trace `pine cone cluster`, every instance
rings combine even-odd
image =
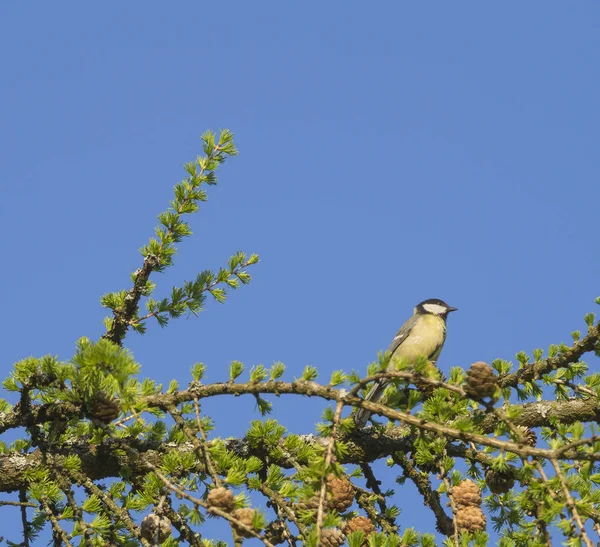
[[[465,531],[472,532],[486,529],[486,518],[481,509],[482,496],[480,488],[471,480],[464,480],[458,485],[452,488],[451,496],[456,506],[455,522],[458,528]]]
[[[141,521],[140,530],[142,537],[153,544],[162,544],[171,534],[171,523],[169,519],[163,516],[160,516],[154,513],[150,513]]]
[[[232,491],[224,487],[219,487],[209,491],[206,502],[210,513],[211,508],[216,508],[228,513],[231,513],[235,507],[235,499]]]
[[[320,545],[323,547],[339,547],[343,545],[345,541],[345,537],[343,533],[340,529],[336,528],[330,528],[322,530],[320,538]]]
[[[480,400],[494,396],[497,386],[497,377],[492,368],[486,363],[480,361],[472,364],[468,371],[464,389],[468,396],[476,400]]]
[[[99,391],[94,394],[89,403],[88,406],[91,416],[104,423],[109,423],[118,417],[121,411],[120,403],[118,399],[110,396],[104,391]]]
[[[515,483],[515,479],[512,473],[496,471],[490,468],[485,472],[485,481],[491,492],[495,494],[503,494],[511,490]]]
[[[254,515],[254,510],[251,508],[238,508],[232,512],[232,516],[236,519],[241,523],[250,528],[253,528],[252,523]],[[243,528],[236,523],[232,523],[233,527],[239,536],[246,538],[254,537],[253,535]]]
[[[347,521],[343,532],[347,535],[351,533],[356,532],[362,531],[365,535],[365,539],[367,539],[369,535],[375,531],[375,527],[371,520],[364,516],[357,516]]]

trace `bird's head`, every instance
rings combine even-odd
[[[443,301],[439,299],[429,299],[420,303],[415,307],[414,312],[415,315],[435,315],[440,316],[445,318],[447,315],[449,313],[457,310],[457,308],[450,306]]]

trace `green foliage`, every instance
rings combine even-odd
[[[232,361],[229,366],[229,379],[232,381],[238,378],[242,373],[244,369],[244,366],[241,362],[237,361]]]
[[[302,375],[301,380],[306,381],[311,381],[315,380],[318,376],[318,371],[316,367],[310,366],[306,366],[304,370]]]
[[[331,378],[329,384],[332,386],[337,386],[347,381],[347,377],[345,373],[341,370],[337,370],[333,372],[332,373]]]
[[[256,420],[251,423],[251,428],[246,432],[246,437],[251,446],[257,447],[260,446],[276,446],[282,439],[286,431],[284,427],[275,420],[269,419],[264,421],[260,421]]]
[[[197,363],[195,364],[194,364],[191,370],[193,381],[198,382],[202,379],[206,370],[206,366],[202,363]]]
[[[93,342],[84,337],[78,341],[77,350],[72,360],[75,367],[75,372],[73,376],[73,383],[85,399],[99,391],[104,391],[113,396],[124,395],[124,389],[133,375],[137,374],[140,370],[140,366],[134,360],[130,352],[107,340],[101,339],[97,342]]]
[[[172,265],[173,258],[176,253],[175,243],[179,242],[185,237],[191,236],[192,232],[188,224],[181,219],[183,215],[195,213],[199,207],[199,202],[207,201],[207,195],[202,186],[203,184],[214,185],[218,182],[214,171],[224,162],[227,156],[237,155],[237,150],[233,142],[233,134],[227,130],[222,130],[217,143],[214,134],[208,130],[203,136],[205,156],[199,156],[196,161],[185,164],[185,169],[188,173],[189,177],[176,184],[174,190],[175,197],[171,202],[171,209],[159,215],[159,225],[155,231],[157,237],[151,239],[149,243],[139,251],[145,258],[149,255],[156,256],[159,260],[158,272]]]
[[[249,256],[242,252],[237,252],[229,259],[227,267],[221,268],[216,272],[206,270],[198,274],[194,281],[185,281],[181,287],[172,287],[170,296],[157,300],[151,297],[157,285],[144,277],[143,283],[138,283],[139,275],[145,275],[143,267],[130,275],[136,292],[122,290],[104,295],[101,299],[102,305],[112,310],[116,319],[120,320],[127,312],[127,307],[132,298],[146,297],[146,314],[140,317],[136,308],[131,317],[127,318],[129,327],[143,335],[147,328],[146,321],[153,317],[162,328],[172,319],[187,314],[197,315],[202,309],[208,293],[219,303],[225,302],[228,289],[236,289],[240,284],[248,284],[252,278],[245,269],[259,261],[258,255],[253,254]],[[238,154],[230,130],[221,130],[218,140],[210,130],[203,135],[205,155],[184,165],[189,176],[174,186],[174,198],[170,203],[171,207],[158,215],[159,224],[155,230],[155,236],[140,251],[145,260],[145,265],[151,264],[151,270],[160,272],[171,266],[177,251],[176,244],[193,234],[184,217],[198,211],[199,203],[208,200],[203,185],[215,185],[217,181],[215,171],[226,158]],[[105,325],[109,331],[114,327],[114,318],[108,318]]]
[[[227,290],[220,285],[224,284],[231,289],[237,289],[241,281],[244,285],[251,281],[250,275],[243,269],[258,262],[258,258],[255,254],[247,258],[244,252],[238,252],[230,258],[228,268],[222,268],[216,273],[206,270],[198,274],[194,281],[185,281],[182,287],[173,287],[170,297],[157,300],[150,298],[146,300],[147,315],[142,318],[138,317],[133,320],[133,326],[141,333],[145,332],[141,327],[148,318],[154,317],[161,327],[165,327],[171,318],[177,318],[187,313],[197,315],[203,308],[208,293],[218,302],[224,303],[227,296]]]
[[[269,373],[263,365],[253,366],[250,372],[250,382],[261,382],[269,377]]]
[[[282,376],[284,376],[283,375],[285,371],[285,366],[283,363],[279,362],[275,362],[272,366],[270,370],[270,377],[272,380],[276,380]]]
[[[369,376],[392,370],[405,373],[389,381],[379,414],[400,419],[365,429],[357,427],[347,408],[356,403],[359,383],[363,394],[371,388],[357,371],[330,370],[328,384],[318,384],[319,367],[307,365],[298,379],[285,380],[286,367],[278,360],[268,369],[260,364],[246,366],[234,359],[215,384],[205,384],[206,365],[192,364],[188,386],[172,380],[165,389],[151,379],[138,379],[141,367],[122,343],[128,328],[143,334],[152,317],[164,328],[173,318],[199,314],[209,296],[223,304],[229,291],[251,282],[246,268],[258,262],[258,256],[235,252],[222,268],[200,271],[192,280],[167,289],[166,296],[152,298],[161,289],[149,276],[173,265],[179,243],[192,233],[187,220],[207,199],[207,187],[217,183],[215,171],[227,157],[237,154],[230,131],[224,130],[217,137],[208,131],[203,137],[205,154],[184,166],[188,176],[176,185],[169,209],[159,214],[155,234],[141,250],[144,262],[131,276],[132,288],[104,294],[100,302],[113,313],[106,321],[107,333],[97,341],[80,338],[73,359],[63,362],[52,356],[26,358],[16,363],[3,385],[15,402],[0,399],[0,433],[11,432],[13,436],[0,443],[0,454],[10,485],[6,491],[20,490],[25,542],[7,545],[32,544],[42,530],[53,531],[55,545],[64,540],[87,547],[139,545],[141,520],[150,513],[169,519],[172,534],[161,545],[171,547],[182,544],[222,547],[227,543],[205,537],[209,519],[230,515],[235,530],[236,509],[252,508],[252,528],[272,541],[318,546],[318,537],[328,533],[341,534],[350,518],[366,515],[376,530],[367,538],[363,532],[348,533],[346,543],[352,547],[485,546],[491,540],[484,531],[471,533],[447,528],[458,511],[452,497],[467,476],[481,489],[489,528],[498,533],[500,547],[541,547],[550,535],[562,534],[566,545],[589,544],[584,536],[597,527],[600,498],[600,443],[596,422],[600,383],[600,372],[582,360],[585,353],[600,355],[600,331],[593,312],[584,316],[588,332],[572,331],[573,344],[551,344],[546,353],[540,348],[516,354],[517,367],[502,358],[492,362],[492,386],[481,399],[476,390],[484,385],[475,368],[452,367],[447,380],[427,358],[401,360],[383,352],[367,369]],[[275,418],[252,420],[241,438],[223,439],[206,410],[205,398],[249,395],[256,403],[256,412],[263,416],[277,411],[278,396],[302,394],[325,401],[321,422],[310,435],[292,433]],[[415,493],[434,514],[439,535],[421,534],[402,520],[397,502],[414,503]],[[395,491],[379,481],[379,468],[370,464],[383,457],[397,475]],[[415,485],[408,500],[405,487],[409,481]],[[316,518],[322,492],[322,522]],[[469,503],[479,505],[472,491]]]
[[[587,313],[584,319],[588,327],[592,327],[594,323],[595,319],[595,314],[593,313]]]

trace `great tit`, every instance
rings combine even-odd
[[[415,307],[413,316],[403,324],[387,350],[391,355],[388,371],[394,371],[394,360],[399,359],[410,361],[420,356],[425,357],[434,364],[441,352],[446,338],[446,321],[448,313],[458,310],[439,299],[429,299],[420,303]],[[390,379],[379,379],[364,399],[376,403],[382,396],[386,387],[390,383]],[[363,427],[371,415],[370,411],[359,407],[353,417],[358,427]]]

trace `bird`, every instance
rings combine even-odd
[[[440,355],[446,336],[446,321],[448,314],[457,310],[457,308],[450,306],[440,299],[426,299],[415,306],[413,315],[401,327],[387,350],[390,355],[390,364],[387,370],[392,371],[396,370],[394,364],[395,359],[401,359],[405,361],[410,361],[420,357],[424,357],[434,364]],[[375,383],[365,398],[368,402],[376,402],[381,398],[387,386],[390,382],[390,378],[382,378]],[[363,408],[358,408],[354,415],[355,424],[359,427],[364,427],[372,412]]]

